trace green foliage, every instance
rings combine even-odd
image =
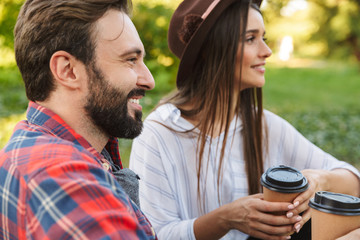
[[[11,135],[16,124],[18,122],[23,119],[25,119],[25,114],[23,113],[21,114],[15,114],[2,118],[0,118],[0,149],[3,148],[11,136]]]
[[[27,106],[27,100],[24,87],[19,70],[15,67],[0,67],[0,117],[7,116],[16,113],[20,113],[24,112]]]
[[[0,3],[0,46],[2,45],[6,47],[13,48],[13,31],[19,10],[21,6],[24,1],[22,0],[2,0]]]
[[[300,1],[307,3],[307,8],[288,15],[284,14],[286,6],[289,1],[275,0],[270,0],[262,7],[267,33],[268,43],[275,53],[278,50],[281,38],[287,35],[292,36],[294,43],[294,55],[299,57],[308,57],[342,59],[360,61],[360,14],[360,1],[356,0],[316,0]]]
[[[360,14],[359,16],[360,8],[360,1],[356,0],[340,0],[336,1],[326,0],[328,1],[320,0],[312,0],[311,2],[310,19],[317,24],[318,30],[313,32],[311,40],[320,40],[326,42],[327,47],[324,53],[328,56],[335,57],[338,59],[343,58],[347,58],[349,55],[360,61]]]
[[[262,4],[261,9],[261,10],[263,14],[264,20],[267,24],[271,24],[275,19],[275,21],[279,20],[279,16],[281,15],[281,9],[283,9],[289,2],[289,0],[268,0],[266,5],[265,8]]]
[[[337,111],[325,109],[317,112],[306,111],[296,112],[287,112],[280,115],[286,119],[294,126],[308,139],[316,145],[320,147],[325,151],[331,154],[337,158],[351,163],[360,168],[360,141],[359,143],[360,135],[360,107],[356,110],[352,109],[351,110],[347,109]]]

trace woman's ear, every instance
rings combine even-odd
[[[65,51],[56,51],[52,56],[50,60],[50,69],[56,84],[59,84],[65,87],[71,88],[73,89],[78,88],[82,85],[80,81],[84,78],[81,75],[85,67],[83,63],[78,60],[72,55]]]

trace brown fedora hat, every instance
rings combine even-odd
[[[237,1],[245,1],[243,0],[184,0],[175,11],[171,19],[168,32],[168,44],[170,49],[180,60],[177,76],[177,86],[180,87],[184,84],[184,80],[188,77],[189,72],[191,72],[193,64],[196,59],[201,47],[207,36],[210,30],[225,9],[226,9],[233,3]],[[252,2],[260,6],[262,0],[253,0]],[[244,0],[250,2],[250,0]]]

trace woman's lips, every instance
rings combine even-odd
[[[265,74],[265,63],[260,63],[262,64],[253,65],[252,68],[257,71],[263,74],[264,72]]]

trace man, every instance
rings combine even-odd
[[[13,135],[8,143],[0,153],[0,239],[157,239],[149,222],[118,182],[114,175],[122,169],[119,153],[117,138],[135,138],[142,130],[140,99],[144,96],[145,91],[154,88],[153,77],[143,62],[144,48],[136,30],[128,15],[128,5],[126,0],[27,0],[20,11],[14,32],[15,38],[15,56],[24,81],[27,95],[30,101],[27,113],[27,121],[21,121],[16,127]]]

